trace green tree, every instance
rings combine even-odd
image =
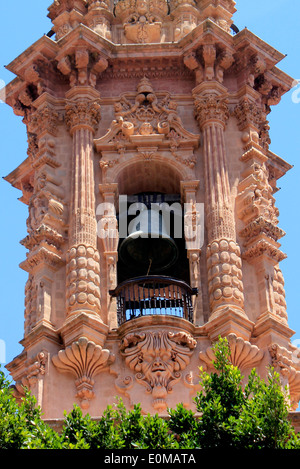
[[[202,390],[197,395],[195,399],[196,407],[201,416],[198,421],[197,430],[198,445],[202,448],[224,448],[267,449],[294,448],[299,447],[299,439],[288,419],[288,413],[287,394],[282,390],[279,375],[270,367],[266,381],[258,376],[254,368],[251,372],[246,385],[242,386],[242,376],[240,370],[229,362],[230,351],[227,339],[220,339],[214,346],[215,358],[214,365],[216,372],[209,374],[205,372],[201,373]]]
[[[36,405],[36,399],[26,390],[25,395],[19,405],[13,396],[11,384],[1,370],[0,372],[0,449],[24,449],[49,447],[53,448],[60,447],[60,437],[49,426],[45,424],[41,418],[40,410]]]

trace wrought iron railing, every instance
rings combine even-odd
[[[169,277],[163,276],[147,276],[145,277],[137,277],[123,282],[110,292],[110,296],[117,298],[117,306],[118,324],[119,326],[125,322],[141,316],[158,315],[176,316],[187,320],[193,323],[193,313],[192,296],[197,294],[197,289],[191,288],[186,282]]]

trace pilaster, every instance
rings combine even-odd
[[[244,165],[244,169],[238,189],[237,204],[237,212],[240,219],[244,222],[244,226],[239,234],[244,241],[243,252],[243,259],[254,267],[256,274],[260,307],[257,313],[254,335],[261,345],[266,344],[266,334],[271,342],[278,341],[286,345],[293,331],[286,332],[287,324],[287,317],[283,276],[279,264],[286,256],[280,249],[279,241],[285,234],[283,230],[278,227],[278,210],[275,205],[274,192],[276,188],[271,186],[268,168],[268,146],[270,141],[268,131],[267,110],[256,94],[250,91],[246,86],[240,93],[239,101],[233,112],[242,135],[242,141],[244,145],[244,152],[240,158]]]
[[[73,328],[73,333],[67,341],[73,341],[83,335],[89,338],[89,334],[95,335],[95,331],[90,331],[89,322],[104,324],[101,316],[100,293],[100,258],[97,246],[97,226],[95,208],[95,202],[93,148],[93,137],[100,119],[100,113],[99,94],[91,87],[73,87],[66,95],[66,113],[65,118],[67,126],[73,139],[72,166],[71,207],[71,213],[69,231],[69,249],[67,255],[67,287],[66,300],[68,329],[65,324],[62,329],[66,335]],[[100,334],[99,341],[103,342],[102,334],[108,329],[99,325],[94,328]]]
[[[249,337],[249,321],[244,311],[244,304],[241,251],[236,239],[235,220],[229,182],[224,132],[229,115],[226,89],[219,82],[209,81],[195,87],[193,91],[195,107],[195,115],[203,135],[203,146],[205,177],[206,224],[208,241],[207,250],[208,285],[210,298],[211,315],[207,327],[209,332],[214,319],[218,317],[218,324],[222,331],[223,313],[226,309],[233,317],[237,316],[237,322],[241,322],[240,316],[244,325],[244,337]],[[235,325],[231,331],[235,333]]]
[[[190,278],[190,284],[192,288],[197,288],[198,294],[193,299],[194,323],[199,325],[203,320],[202,284],[201,283],[201,266],[200,261],[202,249],[201,251],[204,240],[204,209],[203,204],[197,203],[197,193],[199,185],[199,181],[181,181],[181,189],[184,207],[184,232],[187,254],[189,260]]]
[[[116,215],[117,211],[118,195],[118,183],[113,183],[109,184],[99,184],[99,190],[102,195],[103,201],[97,209],[97,215],[101,215],[101,219],[98,223],[98,235],[102,244],[106,267],[106,285],[107,297],[102,300],[107,302],[107,311],[109,311],[109,316],[107,322],[112,330],[118,327],[117,318],[117,310],[116,299],[110,296],[109,291],[115,289],[117,285],[117,272],[118,250],[119,237],[118,222]]]
[[[60,122],[60,103],[47,93],[43,93],[34,103],[34,106],[27,117],[28,149],[28,154],[33,170],[33,192],[28,202],[29,208],[29,215],[27,221],[27,236],[20,242],[29,251],[25,260],[19,266],[30,274],[25,289],[26,296],[25,303],[25,338],[36,325],[42,323],[51,328],[52,324],[52,285],[57,271],[64,265],[63,254],[63,247],[66,242],[65,234],[67,210],[64,199],[65,195],[57,169],[61,166],[55,155],[55,142]]]

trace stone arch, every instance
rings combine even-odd
[[[139,157],[132,159],[128,159],[109,170],[108,178],[110,183],[118,183],[119,194],[125,194],[130,195],[142,192],[159,192],[173,194],[180,193],[180,185],[181,181],[193,180],[191,170],[180,163],[174,164],[174,161],[170,160],[158,155],[152,156],[150,154],[143,157]]]

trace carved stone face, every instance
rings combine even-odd
[[[168,384],[171,380],[175,379],[174,374],[175,368],[178,368],[175,361],[172,361],[172,354],[167,350],[146,351],[143,355],[142,360],[140,364],[141,371],[145,378],[152,388],[157,385],[164,386],[167,393],[167,388]]]
[[[155,331],[157,332],[137,333],[128,334],[124,338],[121,345],[121,353],[125,358],[125,362],[135,374],[136,381],[145,386],[148,392],[152,394],[153,400],[153,406],[157,409],[166,409],[166,403],[165,399],[170,391],[171,392],[174,384],[181,379],[181,372],[189,363],[191,354],[192,354],[197,342],[188,334],[184,332],[180,332],[176,333],[164,331]]]

